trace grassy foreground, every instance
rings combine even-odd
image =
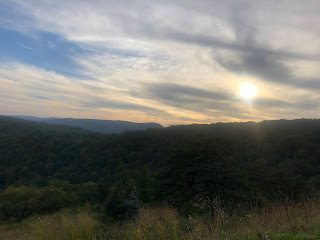
[[[76,210],[70,210],[66,209],[51,215],[34,216],[19,222],[9,221],[0,223],[0,239],[20,240],[36,240],[40,239],[53,240],[73,240],[128,239],[135,239],[140,240],[151,239],[155,240],[202,239],[214,240],[243,239],[280,239],[287,240],[292,239],[303,240],[320,239],[320,202],[316,201],[306,201],[295,204],[286,202],[271,205],[262,209],[244,213],[243,208],[228,214],[216,204],[212,214],[195,217],[191,216],[187,218],[179,217],[177,211],[167,206],[161,206],[150,208],[142,208],[134,219],[128,222],[114,223],[107,223],[101,220],[99,216],[88,208],[83,208]]]

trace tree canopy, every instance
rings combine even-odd
[[[182,212],[195,211],[193,206],[201,206],[208,199],[219,198],[227,203],[248,202],[273,199],[280,194],[293,197],[303,194],[316,193],[320,190],[320,120],[304,119],[238,123],[227,123],[182,125],[142,131],[135,131],[111,135],[94,133],[70,127],[37,123],[6,117],[0,117],[0,189],[0,203],[4,205],[13,193],[30,203],[29,193],[33,191],[33,204],[44,196],[52,194],[57,197],[55,206],[69,205],[68,199],[73,199],[74,203],[94,202],[104,205],[106,210],[115,215],[125,212],[123,203],[130,200],[135,195],[141,203],[168,202],[178,207]],[[37,208],[47,212],[51,205],[47,207]]]

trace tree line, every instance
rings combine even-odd
[[[123,218],[135,213],[137,206],[162,202],[166,202],[178,208],[181,214],[200,213],[208,210],[211,200],[218,198],[227,205],[242,204],[262,204],[266,201],[272,201],[282,195],[294,199],[304,195],[317,194],[320,189],[320,120],[310,119],[266,121],[261,122],[200,124],[172,126],[167,128],[128,132],[111,135],[94,133],[70,127],[37,123],[0,116],[0,218],[5,219],[12,217],[21,219],[34,213],[53,212],[61,208],[89,203],[101,207],[107,216]]]

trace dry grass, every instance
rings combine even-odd
[[[55,214],[51,216],[32,217],[23,221],[20,223],[0,225],[0,239],[21,240],[37,240],[41,239],[50,240],[59,240],[57,239],[66,240],[88,240],[97,239],[97,235],[96,230],[99,226],[99,222],[93,217],[91,213],[86,210],[82,210],[77,212],[66,211],[62,211]]]
[[[87,210],[82,210],[75,212],[65,210],[57,213],[51,216],[35,217],[30,218],[20,223],[8,224],[0,225],[0,239],[20,240],[43,239],[50,240],[65,239],[78,240],[99,240],[108,239],[129,240],[133,239],[140,240],[176,240],[180,239],[191,240],[221,240],[236,239],[240,240],[245,239],[273,239],[294,240],[303,239],[307,240],[320,239],[320,201],[305,200],[299,203],[287,202],[283,202],[269,205],[264,208],[248,211],[240,208],[228,213],[222,208],[218,202],[213,202],[213,213],[201,216],[190,216],[187,218],[180,218],[176,210],[167,206],[161,206],[150,208],[142,208],[135,219],[129,222],[109,224],[103,224],[97,220],[91,212]]]
[[[118,232],[114,231],[111,239],[128,239],[148,240],[146,239],[160,240],[164,239],[171,240],[181,239],[192,240],[199,239],[203,240],[254,239],[320,239],[320,202],[307,200],[299,203],[285,202],[270,205],[264,208],[250,211],[246,211],[241,208],[229,213],[223,210],[218,202],[214,203],[213,210],[213,214],[202,216],[190,216],[187,218],[180,218],[175,210],[167,206],[145,209],[141,209],[139,214],[133,222],[124,224],[121,228],[118,226]]]
[[[178,223],[178,216],[177,212],[173,209],[166,206],[158,207],[146,209],[144,208],[140,210],[137,217],[135,221],[131,223],[124,226],[124,230],[120,236],[120,239],[135,239],[139,240],[146,239],[157,239],[161,240],[172,239],[179,239],[179,235],[177,223]]]

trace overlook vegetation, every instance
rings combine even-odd
[[[319,201],[304,201],[299,204],[295,204],[288,202],[282,202],[275,203],[257,211],[252,211],[247,212],[243,209],[236,209],[233,213],[228,213],[220,206],[218,202],[212,203],[216,207],[214,214],[209,214],[184,217],[178,214],[176,210],[167,206],[158,206],[145,208],[141,208],[133,220],[122,222],[108,222],[101,220],[101,216],[94,210],[87,206],[76,209],[64,209],[51,215],[36,215],[23,220],[20,222],[6,222],[0,225],[0,239],[10,239],[36,240],[40,239],[63,240],[96,239],[103,240],[111,239],[128,240],[136,239],[139,240],[143,239],[164,240],[176,240],[180,239],[191,240],[197,239],[206,240],[212,239],[219,240],[232,239],[243,240],[247,239],[260,240],[268,240],[272,239],[279,240],[316,240],[320,238],[320,207]]]
[[[285,120],[241,123],[220,123],[205,125],[172,126],[167,128],[128,132],[110,135],[95,133],[71,127],[36,123],[8,117],[0,117],[0,218],[5,234],[15,234],[35,228],[45,234],[63,234],[50,239],[249,239],[269,239],[271,233],[281,237],[272,239],[303,239],[303,238],[279,238],[289,234],[306,234],[312,236],[306,239],[317,239],[320,216],[315,212],[319,210],[318,197],[320,186],[320,120],[299,119],[289,121]],[[71,228],[73,233],[79,231],[79,237],[66,235]],[[91,224],[78,223],[86,218]],[[47,229],[46,221],[50,222],[51,231]],[[79,229],[85,225],[90,230]],[[282,222],[275,221],[279,216]]]

